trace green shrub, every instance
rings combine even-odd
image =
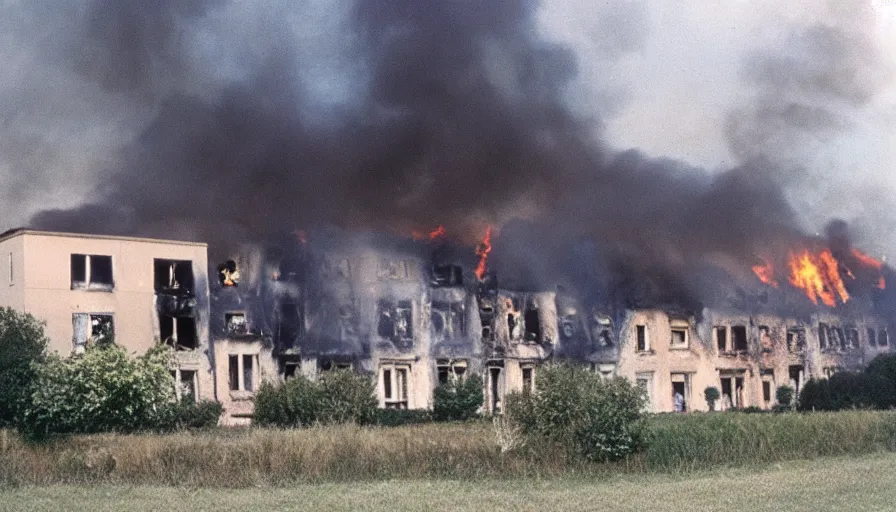
[[[375,389],[373,384],[367,376],[354,374],[350,371],[334,371],[326,374],[315,383],[300,375],[292,378],[283,385],[278,387],[266,382],[262,384],[255,396],[255,410],[253,419],[256,424],[263,426],[296,427],[312,425],[316,423],[325,424],[339,424],[346,423],[367,424],[374,423],[377,418],[377,401],[374,394]]]
[[[478,375],[472,375],[464,379],[454,379],[435,387],[433,398],[433,418],[437,421],[464,421],[476,417],[484,399],[482,381]]]
[[[432,422],[433,418],[430,410],[420,409],[377,409],[376,416],[376,424],[385,427],[392,427],[421,424]]]
[[[48,340],[43,331],[43,324],[29,314],[22,314],[8,307],[0,309],[0,391],[0,427],[11,425],[13,421],[20,413],[35,375],[31,363],[43,361]]]
[[[785,385],[777,387],[776,394],[777,409],[790,409],[792,406],[795,392],[793,387]]]
[[[57,434],[112,432],[130,432],[143,429],[156,429],[169,425],[172,405],[176,401],[172,378],[169,372],[170,351],[165,347],[155,347],[141,357],[131,358],[123,349],[112,346],[95,346],[87,349],[83,354],[64,359],[54,355],[47,358],[45,362],[31,365],[35,376],[16,426],[26,437],[37,440]]]
[[[200,400],[198,403],[191,398],[185,398],[178,402],[174,403],[171,407],[171,420],[169,424],[167,430],[201,429],[206,429],[217,426],[218,422],[223,411],[223,406],[218,402],[210,400]]]
[[[646,415],[643,411],[646,403],[645,392],[622,377],[604,381],[599,375],[580,367],[564,364],[554,364],[542,368],[539,374],[538,392],[530,397],[523,395],[511,395],[511,400],[505,400],[508,417],[513,420],[526,432],[563,445],[572,453],[587,460],[603,461],[618,460],[643,448],[646,444],[648,432]]]
[[[719,389],[713,386],[705,387],[704,393],[704,397],[707,403],[708,407],[710,411],[714,411],[716,402],[721,396]]]

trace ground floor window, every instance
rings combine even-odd
[[[399,409],[407,409],[409,405],[409,381],[411,373],[411,365],[400,363],[390,363],[381,365],[379,383],[383,400],[383,404],[386,408]]]
[[[178,400],[188,399],[194,401],[198,401],[198,378],[196,369],[189,369],[177,368],[171,371],[172,377],[174,378],[176,395]]]
[[[258,358],[257,354],[230,354],[228,358],[229,387],[230,391],[244,391],[253,392],[257,386],[257,374]]]

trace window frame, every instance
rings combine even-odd
[[[117,273],[115,270],[115,259],[113,255],[101,254],[92,254],[70,253],[70,285],[72,290],[80,290],[106,292],[111,292],[115,290],[115,276]],[[110,280],[108,283],[104,282],[93,282],[93,274],[92,270],[93,264],[93,259],[98,257],[109,258],[109,264]],[[74,271],[75,257],[84,257],[84,281],[75,280]]]

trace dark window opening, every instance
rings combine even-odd
[[[174,323],[175,325],[175,318],[168,316],[159,316],[160,340],[163,343],[173,345],[175,340],[174,338],[175,330]]]
[[[254,369],[253,365],[254,361],[254,355],[243,355],[243,382],[245,391],[254,391],[253,375],[254,377]]]
[[[218,266],[218,277],[220,285],[227,287],[233,287],[238,286],[240,277],[239,270],[235,261],[233,260],[228,260]]]
[[[278,327],[278,336],[282,346],[293,346],[297,340],[302,337],[304,327],[299,307],[297,303],[291,300],[288,300],[281,303],[280,308],[280,321]]]
[[[867,330],[868,342],[870,346],[877,346],[876,332],[874,328],[867,328]]]
[[[439,384],[444,384],[448,382],[449,378],[449,366],[437,366],[437,376]]]
[[[803,350],[805,346],[805,330],[798,328],[792,328],[787,330],[787,340],[788,352],[795,353]]]
[[[412,317],[412,306],[410,301],[400,301],[395,311],[395,331],[394,335],[397,340],[409,340],[413,338]]]
[[[831,328],[832,340],[832,345],[836,347],[837,345],[842,350],[847,350],[847,341],[845,337],[844,332],[840,326]]]
[[[229,375],[230,391],[239,391],[239,355],[229,355]]]
[[[91,338],[93,342],[98,345],[110,345],[114,344],[114,327],[112,315],[90,315],[91,327]]]
[[[180,399],[188,399],[195,402],[197,398],[195,382],[196,372],[195,370],[180,370]]]
[[[226,331],[228,335],[243,335],[248,334],[248,326],[245,313],[229,313],[225,315],[225,319]]]
[[[87,278],[86,255],[72,254],[71,257],[71,280],[73,288],[76,284],[85,285]]]
[[[845,333],[846,337],[846,341],[849,348],[858,348],[859,344],[859,334],[858,329],[850,327],[846,329]]]
[[[462,268],[457,265],[435,265],[432,269],[432,286],[463,286],[463,275]]]
[[[194,278],[192,266],[192,262],[187,260],[178,260],[154,259],[154,284],[156,292],[177,291],[188,293],[194,291]]]
[[[490,395],[492,408],[492,412],[495,413],[500,412],[501,408],[500,399],[500,388],[499,386],[500,382],[501,368],[489,368]]]
[[[379,311],[377,332],[380,337],[385,338],[392,338],[394,334],[394,324],[392,306],[390,303],[381,301],[378,307]]]
[[[788,375],[791,385],[794,389],[795,397],[798,397],[801,390],[801,387],[804,369],[803,365],[793,365],[788,367]]]
[[[491,327],[487,326],[483,326],[482,329],[481,336],[483,340],[491,340],[492,338],[492,332]]]
[[[828,346],[828,336],[829,334],[827,325],[823,323],[820,323],[818,329],[819,342],[819,346],[821,350],[825,350]]]
[[[522,370],[523,392],[528,393],[534,392],[533,368],[529,367],[523,367]]]
[[[884,328],[879,330],[878,337],[878,345],[883,347],[884,346],[888,346],[889,340],[888,332],[886,328]]]
[[[716,335],[717,347],[719,352],[724,352],[728,351],[727,328],[725,327],[716,327],[715,330]]]
[[[646,329],[646,325],[637,325],[636,328],[637,351],[642,352],[648,351],[649,347],[647,339]]]
[[[748,348],[747,335],[747,331],[745,326],[731,326],[731,333],[734,351],[746,351]]]
[[[177,318],[176,322],[177,348],[194,349],[197,347],[197,336],[195,319],[191,318]]]
[[[541,339],[541,329],[539,313],[538,309],[529,309],[525,311],[524,318],[524,323],[526,331],[526,340],[532,342],[539,342]]]
[[[672,386],[673,402],[674,404],[674,398],[676,394],[680,394],[682,397],[686,397],[686,389],[685,382],[681,381],[677,382],[672,382]],[[681,412],[686,412],[688,404],[683,401],[682,406]]]
[[[384,398],[389,401],[392,397],[391,370],[387,369],[383,371],[383,380]]]
[[[109,286],[113,285],[113,280],[112,257],[108,256],[90,255],[90,283],[91,285],[95,284]]]
[[[771,402],[771,381],[762,381],[762,386],[763,402]]]
[[[294,377],[298,374],[299,364],[294,362],[287,362],[284,366],[284,380],[288,380]]]
[[[612,335],[610,329],[602,329],[599,335],[598,342],[601,348],[608,348],[613,346]]]

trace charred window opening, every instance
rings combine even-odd
[[[326,278],[333,279],[341,279],[343,280],[351,278],[351,264],[348,258],[342,258],[340,259],[326,259],[321,262],[321,275]]]
[[[409,274],[407,261],[384,258],[379,261],[379,265],[377,271],[377,278],[381,280],[387,279],[392,280],[404,280],[408,278]]]
[[[292,346],[304,333],[304,327],[301,313],[298,304],[292,300],[286,300],[280,304],[280,310],[278,330],[278,337],[282,346]]]
[[[830,328],[831,340],[832,347],[838,347],[842,350],[848,350],[847,341],[844,334],[843,328],[838,326]]]
[[[197,385],[197,372],[194,370],[177,369],[171,372],[176,384],[176,396],[178,400],[189,400],[194,402],[198,400]]]
[[[286,362],[284,365],[284,380],[287,381],[293,378],[300,373],[299,371],[300,367],[300,363],[296,362]]]
[[[194,290],[194,276],[192,266],[192,262],[188,260],[178,260],[154,259],[154,283],[156,292],[174,292],[189,293]]]
[[[345,371],[352,370],[354,365],[349,361],[328,359],[318,360],[318,370],[323,373],[335,371]]]
[[[821,322],[818,327],[819,346],[821,350],[826,350],[828,346],[828,342],[829,330],[827,325]]]
[[[740,408],[745,407],[744,394],[744,375],[740,372],[722,371],[720,374],[720,380],[723,409]]]
[[[650,348],[649,339],[647,333],[647,325],[636,325],[636,351],[641,352],[649,352]]]
[[[461,302],[450,303],[440,302],[433,302],[431,312],[431,325],[436,338],[448,339],[465,335],[464,304]]]
[[[874,328],[867,328],[867,332],[868,342],[869,346],[877,346],[877,342],[876,331]]]
[[[487,326],[483,326],[482,329],[481,334],[481,338],[484,340],[492,340],[492,331],[491,327]]]
[[[789,328],[787,331],[786,340],[789,353],[797,353],[802,351],[805,346],[805,330],[800,328]]]
[[[683,349],[688,347],[688,329],[685,327],[671,327],[671,347],[678,349]]]
[[[460,380],[462,380],[466,374],[468,364],[466,360],[438,359],[436,365],[438,384],[443,384]]]
[[[72,315],[73,327],[73,347],[76,351],[81,350],[88,345],[92,345],[105,346],[114,345],[114,322],[112,314],[98,314],[76,313]]]
[[[612,337],[612,333],[610,329],[605,328],[601,330],[598,337],[598,341],[599,347],[604,348],[609,348],[614,345]]]
[[[413,310],[411,301],[399,301],[394,307],[391,302],[385,301],[381,301],[379,305],[378,336],[391,339],[395,342],[409,341],[413,339]]]
[[[518,299],[507,298],[505,302],[505,306],[507,313],[507,319],[508,335],[510,340],[521,340],[523,336],[522,316],[520,312],[520,308]]]
[[[747,331],[745,326],[731,326],[731,335],[733,347],[733,351],[748,351]]]
[[[847,348],[854,349],[859,347],[859,332],[857,328],[853,327],[847,327],[845,331],[845,339]]]
[[[228,260],[217,267],[219,283],[225,287],[233,287],[238,286],[240,278],[240,272],[236,263],[234,260]]]
[[[569,339],[575,336],[577,330],[576,327],[576,318],[575,313],[567,312],[562,318],[560,324],[560,328],[561,336],[565,339]]]
[[[382,388],[383,403],[386,408],[393,409],[407,409],[408,405],[410,365],[392,364],[388,364],[381,367],[381,377],[380,381]]]
[[[71,289],[82,289],[111,291],[114,287],[112,260],[112,256],[98,255],[71,254]]]
[[[501,388],[502,372],[503,368],[495,366],[491,366],[489,369],[488,387],[489,391],[488,394],[490,409],[491,413],[500,413],[502,408],[501,399]]]
[[[798,397],[801,391],[804,380],[804,367],[801,365],[792,365],[788,367],[788,374],[790,387],[794,388],[795,396]]]
[[[762,387],[762,400],[766,408],[772,405],[774,385],[774,371],[771,369],[760,369],[760,375]]]
[[[878,331],[878,345],[882,347],[889,345],[889,339],[887,328],[883,328]]]
[[[535,369],[534,364],[527,364],[521,363],[522,385],[522,389],[523,393],[534,393],[535,389]]]
[[[774,344],[771,336],[770,329],[768,326],[761,325],[759,328],[759,334],[761,350],[765,353],[769,353],[773,351]]]
[[[228,335],[246,335],[249,331],[245,313],[241,312],[237,312],[233,313],[229,313],[225,314],[225,321],[226,331]]]
[[[185,317],[175,317],[160,315],[159,322],[160,340],[164,343],[171,346],[177,350],[192,350],[197,348],[198,344],[198,338],[195,318]]]
[[[540,342],[541,338],[541,328],[539,310],[535,308],[530,308],[525,311],[524,318],[524,322],[526,333],[526,341],[533,342]]]
[[[434,265],[432,268],[432,277],[431,284],[436,287],[459,286],[463,286],[463,272],[461,267],[457,265]]]
[[[714,329],[716,338],[717,348],[720,353],[729,351],[728,340],[728,331],[727,327],[723,326],[719,326]]]

